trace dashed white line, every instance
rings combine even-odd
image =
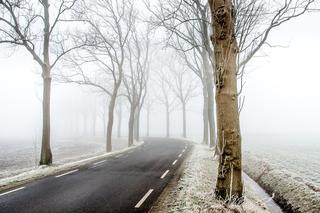
[[[1,196],[14,192],[24,189],[26,187],[19,187],[21,188],[16,188],[16,189],[5,192],[0,194],[0,196]]]
[[[144,202],[150,195],[153,191],[153,189],[149,189],[149,190],[142,198],[135,206],[135,208],[140,208],[140,207]]]
[[[103,163],[107,161],[105,160],[101,161],[100,161],[93,164],[94,165],[98,165]]]
[[[161,177],[162,180],[169,172],[169,169],[168,171],[167,169]]]
[[[185,152],[185,148],[182,152],[183,154]]]
[[[178,160],[176,160],[171,164],[174,165],[176,164]]]
[[[78,169],[74,170],[58,175],[54,177],[58,178],[69,174],[74,173],[80,170]]]
[[[182,155],[183,154],[179,154],[178,158],[179,156],[179,159]]]

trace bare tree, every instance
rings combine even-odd
[[[218,137],[218,147],[219,161],[218,176],[216,188],[216,196],[223,199],[234,199],[239,202],[243,201],[242,197],[243,187],[241,171],[241,138],[239,120],[239,115],[237,79],[237,74],[242,79],[244,69],[246,65],[253,57],[263,45],[267,44],[267,39],[271,31],[282,24],[305,13],[314,1],[312,0],[294,0],[272,3],[272,4],[262,1],[245,0],[233,1],[229,0],[225,1],[219,1],[209,0],[212,16],[212,24],[213,30],[212,41],[214,48],[216,66],[214,72],[216,92],[217,115]],[[243,86],[241,80],[241,87]]]
[[[117,114],[117,137],[120,138],[121,138],[121,131],[123,112],[123,100],[120,98],[117,102],[117,110],[116,108]]]
[[[152,107],[154,103],[154,99],[151,98],[150,95],[147,95],[145,101],[145,109],[147,116],[146,114],[147,125],[146,136],[149,137],[150,135],[150,115],[152,108]]]
[[[124,83],[126,91],[126,96],[130,104],[129,130],[128,146],[132,146],[134,138],[134,125],[136,120],[137,129],[138,133],[136,139],[139,140],[139,125],[140,113],[144,100],[146,93],[147,86],[147,82],[149,77],[149,62],[150,33],[150,29],[147,25],[146,33],[138,32],[137,23],[135,23],[132,35],[129,43],[128,44],[128,55],[129,67],[128,72],[124,79]]]
[[[169,72],[171,72],[173,78],[167,79],[167,83],[179,101],[181,105],[182,109],[182,122],[183,126],[182,131],[182,135],[185,139],[187,136],[187,126],[186,128],[187,120],[187,114],[186,116],[187,105],[191,98],[192,98],[198,95],[197,90],[196,91],[198,84],[196,81],[193,76],[190,75],[190,71],[185,67],[178,66],[172,62],[168,65]]]
[[[60,79],[65,82],[71,82],[83,85],[87,85],[97,89],[109,97],[107,133],[106,140],[106,152],[112,152],[112,134],[114,118],[114,111],[119,89],[123,78],[126,49],[127,42],[131,33],[134,14],[133,5],[131,1],[105,0],[94,0],[89,4],[83,3],[77,10],[77,19],[87,25],[86,32],[79,33],[79,39],[86,38],[91,41],[76,54],[74,54],[69,59],[73,67],[72,73],[66,74],[61,74]]]
[[[300,16],[309,11],[313,11],[312,8],[315,4],[316,0],[296,0],[284,1],[280,3],[274,2],[270,3],[263,0],[256,1],[252,0],[236,0],[234,3],[236,22],[235,34],[238,42],[239,53],[237,57],[237,73],[240,75],[244,70],[246,66],[263,46],[273,47],[268,42],[268,38],[271,32],[283,24],[291,20]]]
[[[106,133],[107,127],[107,116],[108,112],[107,114],[108,106],[107,108],[109,100],[107,99],[110,97],[105,98],[103,97],[101,101],[102,103],[99,104],[98,116],[100,120],[101,124],[102,122],[103,132],[103,136],[106,137],[107,135],[107,131]]]
[[[171,76],[169,71],[162,68],[162,69],[158,71],[154,78],[156,83],[157,88],[159,88],[157,91],[156,98],[157,102],[159,102],[165,107],[166,121],[166,137],[170,137],[170,115],[172,111],[176,108],[176,102],[177,98],[176,97],[170,88],[169,84],[168,83],[170,79],[170,75]],[[163,66],[164,68],[164,62],[162,62]]]
[[[199,0],[167,0],[163,1],[161,0],[153,9],[151,3],[146,1],[147,6],[155,18],[154,25],[163,27],[166,31],[167,36],[165,42],[168,47],[175,49],[184,61],[191,71],[193,71],[200,80],[202,84],[203,89],[202,91],[204,100],[203,105],[203,143],[207,143],[209,135],[210,137],[209,144],[212,148],[215,144],[215,131],[214,98],[214,90],[212,66],[213,61],[209,60],[212,58],[212,49],[210,45],[210,39],[209,28],[210,24],[208,16],[209,16],[209,9],[207,1]]]
[[[40,65],[42,72],[41,74],[43,79],[43,94],[42,105],[43,113],[42,140],[40,164],[52,164],[52,156],[50,144],[50,106],[51,84],[51,72],[63,56],[69,53],[73,50],[79,48],[79,46],[72,46],[68,43],[66,32],[62,33],[62,24],[67,25],[66,21],[70,18],[69,13],[74,7],[78,1],[76,0],[64,1],[66,0],[52,1],[50,5],[48,0],[31,1],[21,0],[18,1],[0,0],[0,43],[24,47],[32,56],[35,61]],[[53,17],[49,16],[53,14]]]

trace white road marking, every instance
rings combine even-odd
[[[14,192],[24,189],[26,187],[19,187],[21,188],[16,188],[16,189],[5,192],[0,194],[0,196],[1,196]]]
[[[178,158],[179,156],[179,159],[182,155],[183,154],[179,154]]]
[[[78,169],[74,170],[58,175],[54,177],[58,178],[69,174],[76,172],[80,170]]]
[[[169,170],[164,171],[166,172],[161,176],[161,180],[162,179],[169,173]]]
[[[178,160],[176,160],[171,164],[174,165],[176,164]]]
[[[96,165],[106,162],[106,160],[102,160],[104,161],[100,161],[93,164],[94,165]]]
[[[185,152],[185,148],[182,152],[183,154]]]
[[[135,208],[140,208],[140,207],[144,202],[150,195],[153,191],[153,189],[149,189],[149,190],[142,198],[135,206]]]

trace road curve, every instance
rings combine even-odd
[[[48,212],[52,213],[59,212],[110,212],[114,213],[121,212],[125,213],[132,212],[147,212],[174,174],[191,148],[191,145],[187,142],[182,140],[170,139],[151,138],[145,139],[145,143],[141,146],[128,152],[116,155],[76,169],[44,178],[17,188],[0,193],[0,213]]]

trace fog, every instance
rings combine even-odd
[[[265,48],[261,55],[267,57],[257,58],[251,63],[249,72],[247,72],[245,79],[247,83],[245,87],[246,104],[241,115],[242,120],[242,131],[248,134],[257,133],[286,134],[293,139],[296,135],[315,134],[319,134],[320,108],[319,96],[320,86],[318,80],[320,76],[319,69],[318,52],[320,45],[319,39],[320,29],[314,26],[316,20],[320,20],[319,14],[310,14],[282,26],[270,36],[270,44],[283,46],[283,48]]]
[[[259,57],[254,58],[247,68],[244,79],[246,83],[242,95],[246,98],[241,117],[241,127],[243,135],[252,134],[285,134],[294,135],[315,134],[319,133],[320,109],[319,93],[320,87],[318,80],[320,78],[318,52],[320,45],[319,39],[320,30],[317,26],[317,22],[320,18],[319,14],[313,13],[285,24],[271,34],[269,44],[276,46],[272,48],[266,47],[260,52]],[[7,140],[17,140],[21,143],[29,143],[36,138],[40,141],[41,129],[41,101],[42,87],[38,66],[23,48],[19,48],[14,52],[6,48],[2,48],[0,61],[1,67],[0,90],[0,132],[1,144]],[[52,128],[53,138],[74,135],[75,131],[71,128],[77,118],[80,123],[84,112],[89,118],[93,108],[97,111],[97,134],[103,136],[102,118],[104,97],[96,91],[88,87],[68,84],[54,83],[52,91]],[[187,121],[188,136],[200,140],[202,132],[201,92],[198,97],[192,98],[188,107],[188,116]],[[165,116],[164,108],[160,103],[156,103],[152,108],[150,127],[151,136],[160,136],[165,134]],[[181,106],[177,106],[172,114],[171,123],[171,131],[174,136],[181,136]],[[128,107],[125,107],[125,113],[122,124],[123,134],[127,134]],[[142,128],[142,135],[145,135],[146,113],[143,109],[141,118]],[[78,136],[82,136],[81,129]],[[154,93],[149,95],[155,97]]]
[[[320,17],[319,2],[315,0],[270,1],[260,0],[219,1],[195,0],[74,0],[0,1],[0,212],[49,211],[64,212],[68,210],[87,212],[147,212],[150,208],[155,212],[229,212],[229,210],[243,212],[320,212],[320,113],[319,84]],[[152,208],[156,199],[167,199],[156,203],[158,210]],[[167,192],[160,196],[165,187]]]

